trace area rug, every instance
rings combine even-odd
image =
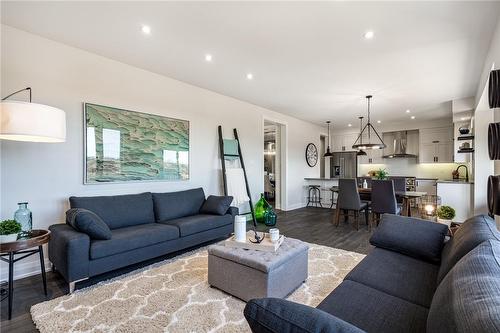
[[[249,332],[250,330],[243,315],[244,302],[221,291],[210,287],[207,282],[207,248],[201,248],[194,251],[147,267],[124,276],[118,277],[52,300],[34,305],[31,309],[32,318],[37,328],[42,332],[136,332],[146,333],[159,332]],[[318,305],[342,280],[349,271],[362,259],[365,255],[328,247],[310,244],[309,257],[309,276],[306,282],[289,296],[288,300],[313,306]]]

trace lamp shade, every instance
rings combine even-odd
[[[18,141],[41,142],[55,143],[58,142],[64,142],[66,138],[66,123],[65,112],[59,109],[49,106],[41,104],[15,101],[2,101],[0,104],[0,139]]]

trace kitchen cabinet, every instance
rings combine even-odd
[[[455,209],[456,215],[453,221],[460,223],[473,216],[473,183],[467,182],[438,181],[437,186],[437,195],[441,197],[441,205],[448,205]]]
[[[348,134],[332,135],[332,147],[334,152],[347,151],[355,151],[352,147],[352,146],[355,142],[359,134],[360,133],[350,133]]]
[[[454,146],[453,139],[453,131],[452,127],[442,127],[442,128],[420,129],[419,163],[453,163],[453,150]]]
[[[429,195],[436,195],[437,192],[436,179],[416,179],[416,191],[421,192],[425,192]]]
[[[381,149],[376,149],[374,150],[368,150],[366,151],[367,155],[365,156],[358,156],[359,165],[360,164],[383,164],[384,162],[383,157],[382,159],[383,154],[383,150]]]

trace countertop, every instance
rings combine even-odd
[[[460,179],[452,179],[448,180],[437,180],[437,183],[445,183],[462,184],[474,184],[474,182],[472,181],[467,181]]]
[[[318,177],[307,177],[303,179],[306,180],[311,180],[324,181],[337,180],[340,178],[334,178]]]

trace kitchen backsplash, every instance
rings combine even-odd
[[[414,176],[418,178],[433,178],[445,180],[448,179],[452,179],[452,171],[456,169],[460,164],[454,163],[439,163],[421,164],[415,163],[415,160],[409,159],[392,159],[384,164],[362,164],[358,165],[358,176],[367,175],[369,171],[384,168],[390,175],[397,176]],[[467,165],[469,169],[469,177],[472,177],[472,173],[470,167],[470,163],[462,163]],[[463,178],[463,169],[459,171]]]

